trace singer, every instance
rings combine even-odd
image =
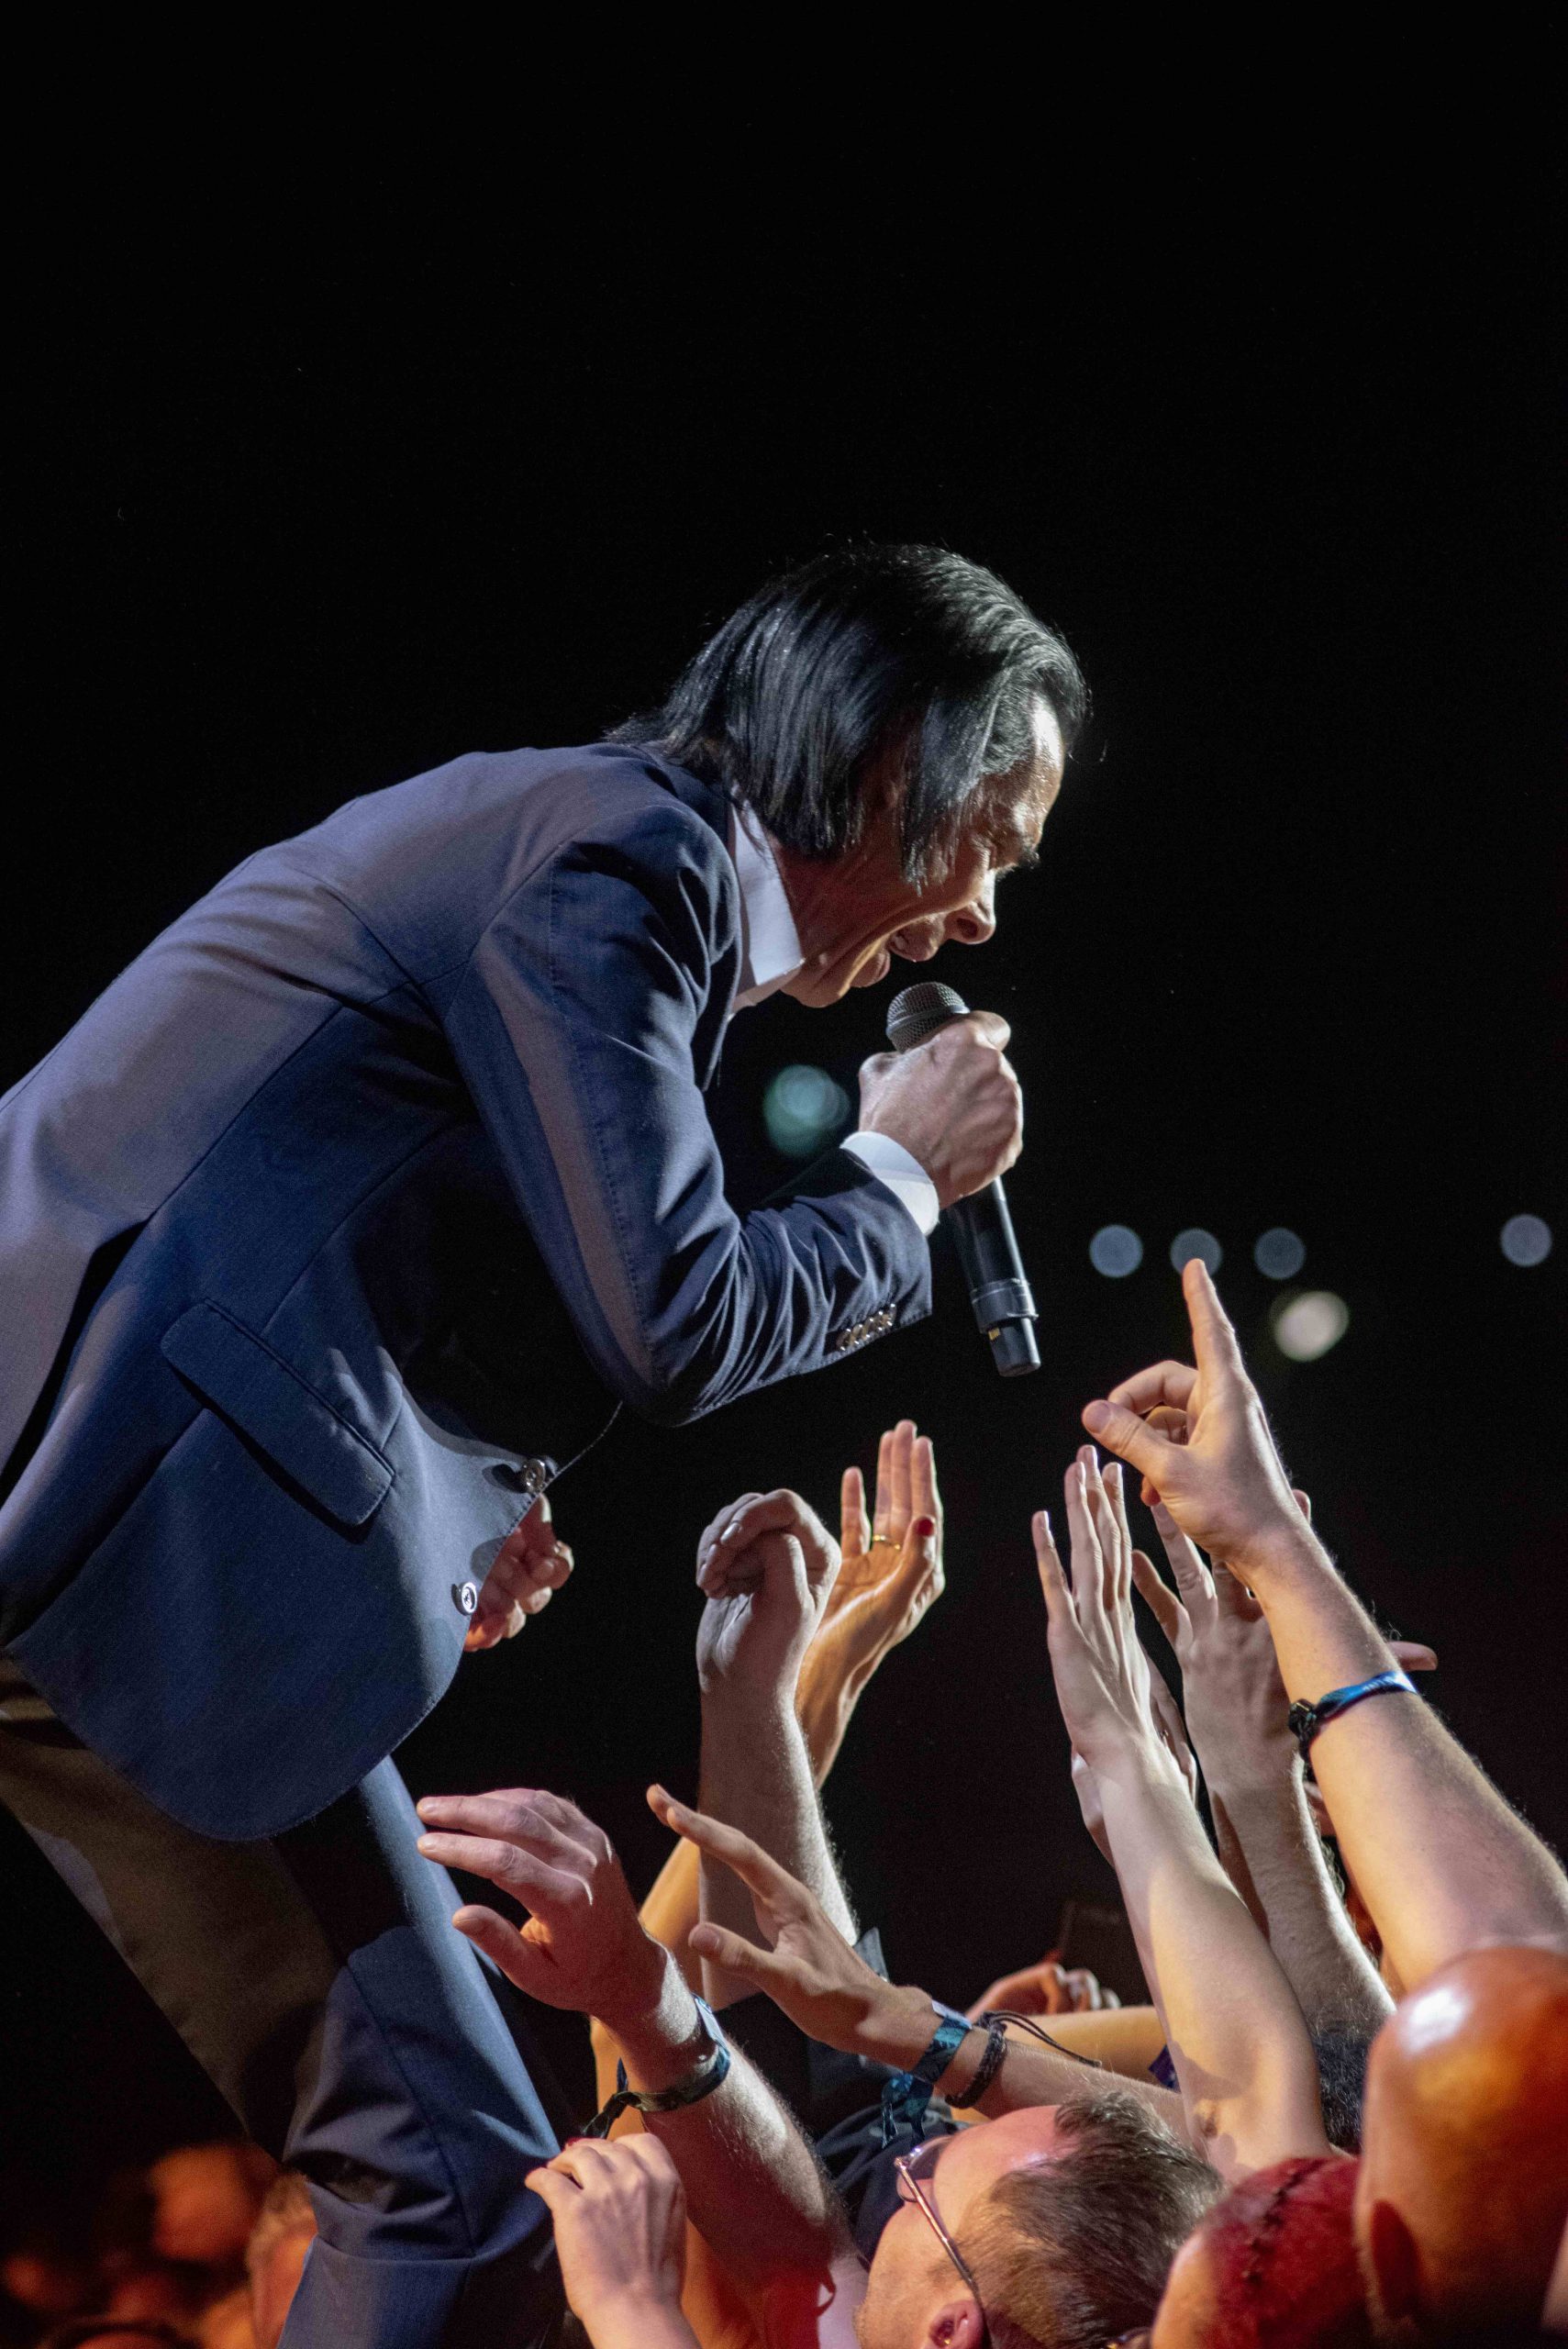
[[[581,749],[474,755],[343,807],[310,832],[251,856],[144,952],[0,1109],[0,1792],[124,1953],[254,2135],[310,2177],[321,2231],[287,2334],[293,2343],[512,2341],[519,2277],[548,2258],[546,2214],[517,2181],[555,2146],[519,2016],[504,2022],[473,1954],[447,1930],[450,1893],[413,1852],[417,1823],[389,1754],[444,1692],[463,1653],[511,1633],[568,1568],[542,1497],[621,1406],[673,1423],[844,1355],[929,1309],[926,1236],[939,1210],[991,1185],[1018,1154],[1021,1110],[1001,1020],[973,1013],[862,1071],[860,1130],[805,1174],[788,1200],[738,1219],[703,1107],[731,1014],[781,988],[812,1008],[995,930],[998,874],[1032,858],[1086,701],[1073,655],[997,579],[946,551],[894,546],[828,555],[761,591],[698,652],[661,708]]]

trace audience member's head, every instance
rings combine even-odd
[[[276,2349],[301,2277],[308,2250],[317,2232],[315,2213],[304,2178],[297,2172],[284,2171],[274,2180],[266,2196],[244,2254],[250,2290],[250,2319],[257,2349]]]
[[[1151,2318],[1178,2246],[1219,2190],[1214,2173],[1132,2095],[1112,2092],[1092,2099],[1021,2110],[964,2131],[943,2143],[922,2183],[935,2212],[975,2280],[994,2349],[1093,2349]],[[886,2224],[871,2268],[859,2329],[863,2349],[918,2349],[925,2343],[975,2349],[981,2336],[974,2300],[922,2210],[907,2201]]]
[[[1260,2170],[1234,2188],[1208,2212],[1175,2258],[1153,2330],[1153,2349],[1354,2349],[1372,2339],[1355,2251],[1351,2214],[1357,2164],[1336,2157],[1296,2157]]]
[[[26,2236],[0,2259],[0,2290],[39,2320],[61,2318],[81,2308],[92,2294],[93,2266],[55,2232],[41,2228]]]
[[[152,2247],[161,2258],[219,2269],[238,2266],[277,2165],[256,2145],[239,2139],[176,2148],[150,2165],[146,2176],[154,2202],[151,2232]]]
[[[1374,2042],[1367,2079],[1363,2152],[1355,2210],[1357,2238],[1380,2339],[1437,2339],[1485,2325],[1532,2325],[1540,2314],[1568,2210],[1568,1957],[1537,1947],[1493,1947],[1473,1951],[1437,1971],[1402,2004]]]

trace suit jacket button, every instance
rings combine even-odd
[[[480,1594],[478,1586],[473,1580],[466,1580],[452,1586],[451,1595],[455,1605],[464,1616],[473,1616],[479,1604]]]

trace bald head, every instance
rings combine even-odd
[[[1540,2316],[1568,2210],[1568,1956],[1533,1946],[1477,1949],[1440,1969],[1403,2002],[1373,2043],[1366,2085],[1362,2156],[1355,2209],[1357,2240],[1373,2304],[1386,2328],[1403,2320],[1434,2332],[1471,2325],[1534,2322]]]
[[[1184,2245],[1174,2264],[1153,2326],[1152,2349],[1370,2349],[1371,2337],[1354,2247],[1351,2214],[1357,2164],[1333,2156],[1292,2158],[1261,2170],[1232,2189],[1207,2216]]]

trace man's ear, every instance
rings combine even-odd
[[[984,2336],[984,2323],[979,2309],[973,2298],[965,2297],[946,2303],[932,2313],[928,2321],[920,2349],[980,2349]]]
[[[1418,2319],[1422,2308],[1418,2246],[1403,2218],[1390,2203],[1374,2199],[1368,2214],[1366,2235],[1367,2254],[1383,2311],[1392,2320]]]

